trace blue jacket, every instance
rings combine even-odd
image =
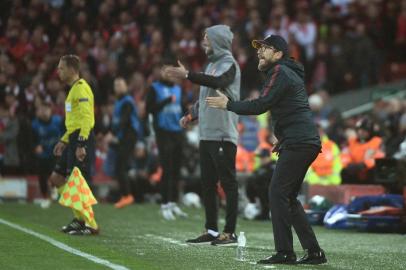
[[[181,88],[177,85],[169,86],[160,82],[153,82],[152,87],[155,92],[155,104],[165,104],[161,109],[155,112],[154,125],[160,129],[167,131],[174,132],[181,132],[182,128],[179,123],[179,121],[183,115],[182,104],[181,105],[182,95]],[[177,97],[176,98],[175,102],[170,101],[166,102],[173,96]]]
[[[131,96],[127,94],[118,99],[115,103],[112,120],[112,129],[114,134],[118,139],[122,139],[129,128],[136,133],[138,139],[143,137],[143,129],[140,121],[138,117],[137,110],[134,100]]]
[[[34,133],[35,139],[35,143],[37,146],[40,145],[43,147],[43,152],[37,157],[42,158],[49,158],[53,157],[53,149],[55,145],[63,134],[62,125],[63,127],[62,117],[55,115],[47,122],[42,121],[36,118],[32,121],[32,129]]]

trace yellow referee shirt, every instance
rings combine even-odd
[[[90,87],[87,82],[83,79],[79,79],[72,85],[65,102],[65,120],[66,132],[60,140],[64,142],[69,143],[69,135],[75,131],[79,129],[80,131],[79,136],[80,136],[87,140],[91,130],[94,126],[95,122],[94,117],[94,99],[92,91]]]

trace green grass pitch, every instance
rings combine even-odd
[[[101,235],[88,237],[69,236],[58,232],[59,228],[71,219],[71,211],[56,204],[49,209],[43,210],[31,204],[3,203],[0,207],[0,218],[47,236],[76,249],[131,269],[163,269],[167,270],[192,269],[304,269],[406,269],[406,237],[398,234],[373,234],[350,231],[342,231],[328,230],[322,227],[314,227],[322,248],[326,251],[328,263],[320,266],[266,266],[254,265],[255,261],[272,254],[273,242],[271,222],[247,221],[239,218],[237,232],[245,231],[247,239],[248,260],[244,262],[235,261],[235,247],[193,246],[184,245],[184,240],[196,236],[203,231],[204,214],[202,209],[187,209],[190,218],[173,221],[165,221],[160,215],[158,205],[136,205],[116,211],[111,205],[100,204],[95,207],[96,217],[102,231]],[[69,253],[33,236],[0,223],[0,270],[35,270],[110,269],[86,259]],[[295,236],[295,248],[298,256],[302,255],[302,250]],[[225,223],[220,220],[220,228]]]

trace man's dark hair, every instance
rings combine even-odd
[[[61,60],[65,62],[66,66],[72,68],[78,73],[79,73],[80,67],[80,58],[76,55],[71,54],[69,55],[65,55],[61,57]]]

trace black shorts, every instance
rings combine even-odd
[[[86,151],[86,155],[84,161],[79,161],[76,157],[77,140],[79,135],[79,129],[69,135],[69,142],[62,154],[60,158],[57,159],[54,171],[59,174],[65,177],[69,176],[71,172],[75,166],[79,168],[86,181],[91,181],[92,169],[95,159],[95,138],[93,130],[90,133],[88,139],[85,144]]]

